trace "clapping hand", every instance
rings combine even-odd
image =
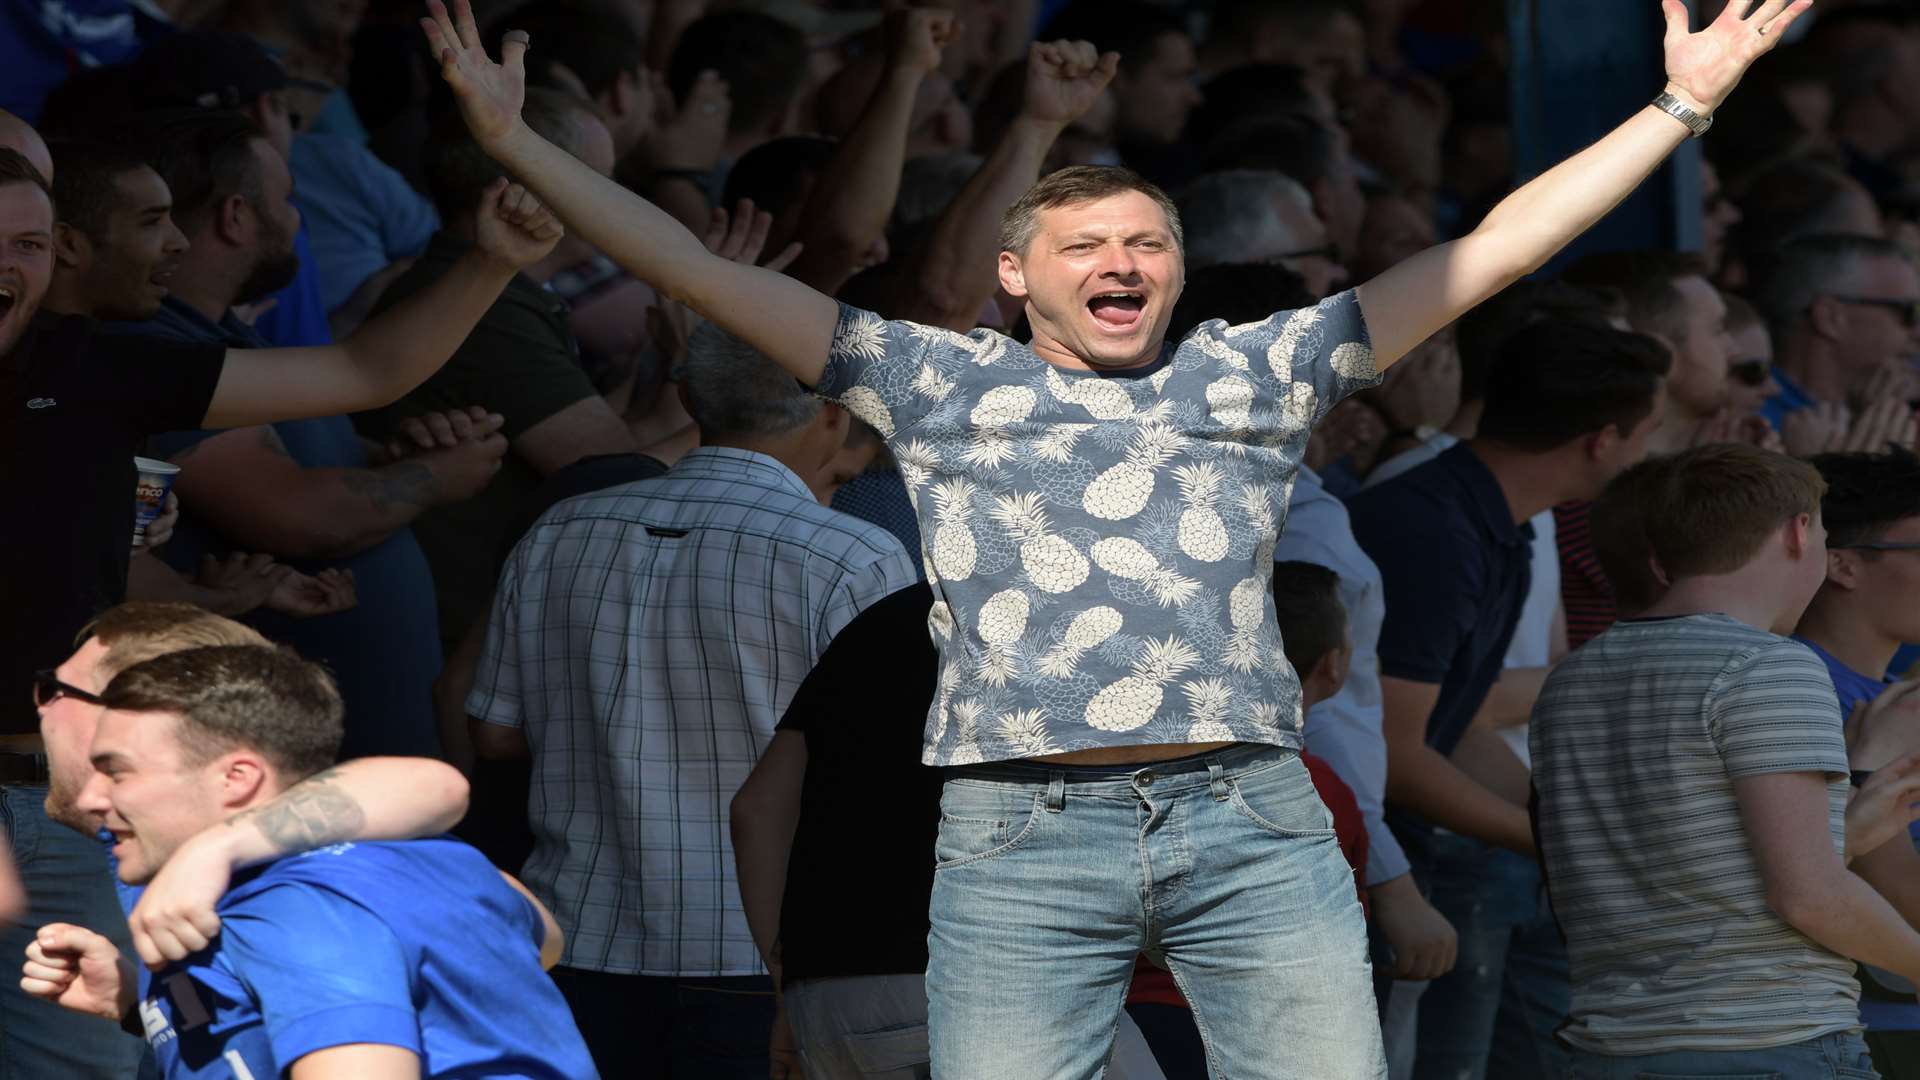
[[[1690,32],[1689,9],[1683,0],[1661,0],[1666,26],[1664,44],[1668,90],[1699,111],[1711,114],[1723,102],[1754,62],[1778,44],[1790,26],[1813,5],[1813,0],[1763,0],[1756,5],[1752,0],[1729,0],[1718,17],[1699,32]]]
[[[1036,42],[1029,47],[1022,111],[1027,117],[1064,128],[1075,122],[1097,102],[1116,72],[1120,57],[1117,52],[1099,53],[1093,45],[1084,41],[1062,41],[1049,43]]]
[[[331,568],[310,576],[281,565],[274,586],[263,602],[263,607],[297,618],[309,618],[341,612],[357,606],[357,590],[352,571],[340,568]]]

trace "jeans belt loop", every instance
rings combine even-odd
[[[1045,807],[1048,812],[1057,814],[1063,811],[1064,803],[1065,773],[1057,770],[1049,773],[1049,781],[1045,798]]]
[[[1208,762],[1209,784],[1212,795],[1216,801],[1226,801],[1230,793],[1230,787],[1222,765],[1217,760]]]

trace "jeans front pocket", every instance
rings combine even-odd
[[[1278,764],[1232,778],[1230,801],[1235,810],[1264,830],[1290,838],[1317,839],[1334,835],[1332,816],[1321,799],[1303,762],[1294,753]]]
[[[948,869],[1000,855],[1022,843],[1034,828],[1036,815],[1041,811],[1041,792],[1016,785],[949,781],[942,790],[940,821],[936,841],[936,870]]]
[[[848,1054],[862,1077],[874,1080],[926,1080],[930,1075],[930,1059],[927,1026],[922,1023],[887,1030],[849,1034],[846,1039]]]

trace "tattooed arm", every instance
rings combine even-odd
[[[506,441],[496,433],[501,420],[495,418],[472,437],[453,446],[437,447],[378,468],[309,468],[297,461],[271,425],[238,429],[207,438],[175,454],[172,460],[183,467],[175,486],[187,507],[237,547],[282,557],[339,558],[367,550],[410,523],[428,507],[469,497],[490,481],[505,453]]]
[[[409,839],[444,832],[464,817],[468,798],[468,782],[455,768],[431,758],[362,758],[330,768],[301,781],[267,802],[245,809],[183,843],[149,884],[129,920],[136,948],[147,965],[155,968],[204,948],[220,927],[214,906],[226,892],[231,873],[288,855],[349,841]]]

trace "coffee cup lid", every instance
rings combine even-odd
[[[180,472],[180,467],[165,461],[137,456],[133,459],[138,470],[143,473],[150,473],[162,475],[173,475]]]

